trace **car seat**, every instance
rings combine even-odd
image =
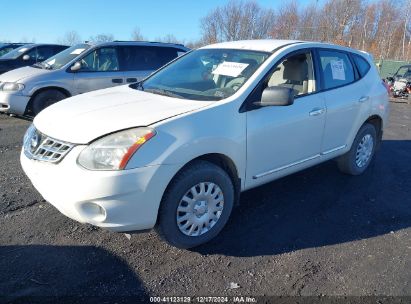
[[[278,86],[287,87],[296,90],[300,94],[306,94],[308,91],[308,66],[305,55],[304,57],[296,57],[290,58],[284,62],[283,79],[287,81]]]

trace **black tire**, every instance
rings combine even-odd
[[[378,142],[377,131],[374,125],[369,123],[365,123],[360,129],[357,134],[349,151],[338,159],[338,166],[341,172],[351,175],[360,175],[366,170],[373,159]],[[372,151],[370,156],[368,160],[361,167],[356,163],[357,150],[362,140],[367,134],[371,136],[373,140]]]
[[[54,89],[50,89],[41,92],[36,95],[31,102],[31,111],[33,116],[35,116],[39,114],[42,110],[55,103],[68,97],[65,94],[58,90]]]
[[[220,167],[212,163],[205,161],[195,161],[194,163],[179,173],[171,182],[164,195],[160,206],[158,222],[156,229],[161,238],[171,245],[183,249],[195,247],[207,242],[216,237],[223,228],[227,222],[231,213],[234,203],[234,187],[232,181],[227,173]],[[211,228],[205,233],[198,236],[190,236],[183,233],[179,228],[177,224],[177,208],[184,195],[194,186],[203,182],[210,182],[215,184],[221,189],[224,199],[223,209],[219,218]]]

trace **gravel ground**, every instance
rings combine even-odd
[[[0,115],[0,296],[0,302],[8,300],[22,300],[26,297],[39,296],[41,302],[59,297],[76,296],[68,299],[95,301],[101,303],[111,299],[117,302],[131,300],[135,303],[148,300],[148,296],[233,296],[238,295],[269,296],[409,296],[402,303],[411,302],[411,105],[392,103],[391,118],[380,150],[367,172],[358,178],[340,174],[333,161],[315,167],[249,191],[242,195],[240,208],[235,209],[227,226],[214,241],[193,250],[179,250],[166,245],[152,232],[132,235],[130,240],[125,234],[112,233],[87,225],[83,225],[67,218],[42,199],[22,172],[18,159],[23,135],[29,123],[25,121]]]

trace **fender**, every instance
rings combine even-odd
[[[71,87],[67,83],[59,81],[44,81],[42,82],[38,82],[32,87],[30,89],[28,93],[28,96],[33,96],[38,92],[41,90],[48,89],[58,89],[63,91],[70,97],[72,96]]]
[[[241,114],[234,120],[230,119],[226,119],[226,114],[238,108],[238,103],[230,103],[204,109],[197,112],[177,117],[171,120],[161,122],[153,126],[157,133],[151,140],[139,149],[128,163],[127,168],[133,168],[156,165],[178,165],[176,173],[185,165],[194,159],[207,154],[220,154],[229,158],[234,164],[238,172],[238,176],[244,183],[246,171],[246,114]]]

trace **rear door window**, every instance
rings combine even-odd
[[[121,64],[122,70],[130,71],[149,70],[156,70],[177,57],[182,50],[170,47],[139,46],[123,46],[119,47],[121,54]]]
[[[330,89],[339,87],[354,82],[355,78],[354,70],[350,60],[347,54],[343,52],[336,51],[330,50],[319,50],[320,64],[320,69],[322,74],[323,84],[324,89]]]
[[[54,54],[55,54],[59,53],[68,48],[69,47],[63,46],[55,46],[54,49]]]

